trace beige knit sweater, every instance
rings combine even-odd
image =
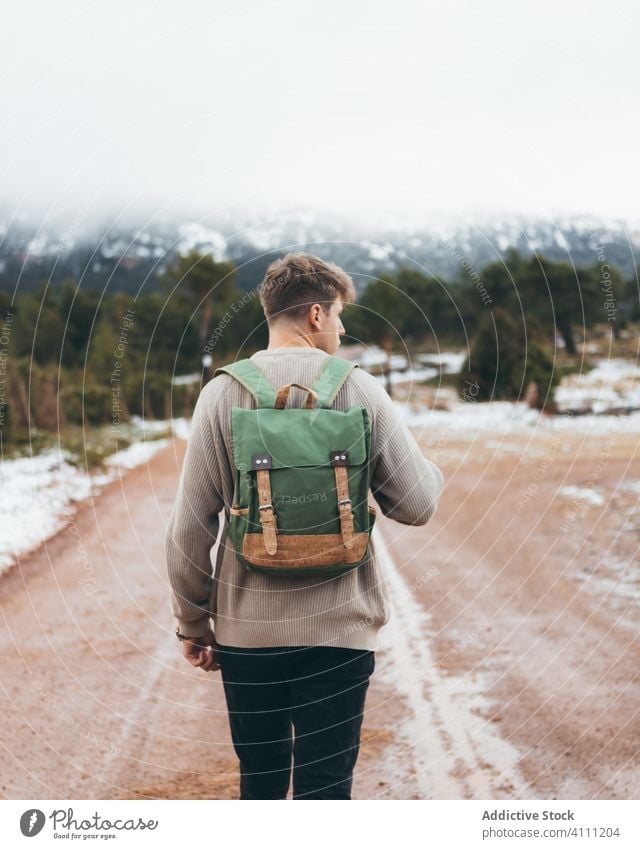
[[[340,576],[296,576],[269,575],[250,572],[238,561],[223,526],[213,576],[210,554],[219,534],[220,518],[232,503],[234,482],[230,414],[232,406],[255,408],[251,394],[229,375],[219,374],[204,387],[196,406],[177,495],[166,534],[167,574],[171,590],[171,606],[181,632],[189,636],[203,636],[213,618],[216,641],[222,645],[256,647],[325,645],[371,650],[377,647],[377,632],[389,619],[390,611],[375,554],[375,541],[370,542],[367,559],[361,566]],[[372,493],[382,514],[404,524],[423,525],[432,517],[444,485],[441,469],[423,456],[408,428],[402,423],[386,391],[374,377],[356,367],[344,383],[332,406],[341,411],[360,404],[369,410],[372,431],[371,456],[373,467]],[[316,380],[328,354],[319,349],[286,347],[259,351],[251,357],[276,389],[287,383],[296,382],[309,386]],[[288,406],[300,406],[306,395],[294,386],[289,396]]]

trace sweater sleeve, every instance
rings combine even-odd
[[[400,523],[410,525],[425,525],[433,515],[444,487],[444,478],[439,467],[425,457],[407,426],[401,419],[391,399],[378,382],[372,379],[371,396],[375,399],[372,426],[372,479],[371,490],[384,515]]]
[[[219,527],[219,513],[224,507],[221,475],[216,454],[211,411],[213,407],[215,390],[211,381],[201,392],[193,414],[191,429],[175,502],[169,520],[165,540],[168,579],[171,590],[171,606],[181,633],[193,637],[203,636],[209,629],[209,605],[213,579],[210,552],[217,539]]]

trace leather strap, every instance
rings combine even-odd
[[[277,537],[277,526],[275,514],[272,502],[272,496],[270,482],[270,473],[268,469],[263,469],[256,472],[259,501],[259,517],[261,525],[265,547],[268,554],[272,555],[276,553],[278,544]]]
[[[334,468],[339,511],[342,537],[345,548],[352,549],[355,543],[353,517],[351,501],[349,497],[348,474],[348,470],[346,466],[337,464]]]
[[[314,408],[317,400],[316,392],[308,387],[294,382],[283,386],[278,390],[275,405],[275,409],[284,409],[291,387],[295,386],[302,389],[308,393],[305,404],[306,409]]]

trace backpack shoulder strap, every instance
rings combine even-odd
[[[260,368],[249,359],[243,359],[215,369],[214,376],[222,372],[227,373],[238,381],[252,394],[259,408],[267,407],[271,408],[275,407],[276,399],[276,391]]]
[[[329,408],[341,387],[349,374],[354,368],[359,367],[357,363],[348,361],[338,357],[330,356],[327,360],[318,378],[312,387],[317,395],[316,407]]]

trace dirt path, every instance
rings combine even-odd
[[[172,622],[163,570],[163,530],[172,501],[184,444],[177,442],[106,489],[93,503],[84,504],[67,528],[6,576],[2,583],[3,626],[1,640],[2,683],[8,697],[3,717],[2,794],[8,798],[38,798],[233,797],[236,775],[219,677],[193,670],[181,656],[171,628]]]
[[[456,731],[454,750],[464,751],[463,738],[474,734],[467,722],[470,713],[494,725],[503,746],[510,745],[521,754],[515,767],[533,795],[539,798],[638,798],[640,791],[640,649],[638,638],[640,603],[640,523],[637,518],[640,489],[640,446],[636,435],[613,430],[596,435],[563,434],[560,441],[551,434],[467,441],[444,435],[448,489],[427,536],[418,528],[397,529],[396,562],[402,562],[399,552],[406,552],[404,575],[429,618],[427,631],[440,674],[449,682],[450,703],[459,708],[445,723]],[[504,751],[493,749],[483,756],[489,773],[502,763]],[[429,444],[435,444],[438,435],[429,433]],[[432,572],[424,581],[425,563]]]
[[[426,528],[409,528],[381,520],[378,541],[395,611],[382,635],[376,673],[370,689],[354,790],[355,798],[632,798],[638,792],[638,672],[637,605],[620,595],[588,592],[571,557],[576,537],[586,542],[582,514],[556,547],[558,510],[547,510],[544,491],[555,487],[569,460],[558,460],[524,510],[511,517],[516,494],[529,483],[531,468],[514,472],[514,454],[495,450],[487,469],[480,460],[459,462],[466,446],[449,443],[441,464],[447,477],[446,495],[433,522]],[[3,624],[0,633],[0,678],[4,692],[0,765],[3,798],[236,798],[237,772],[219,675],[192,669],[181,656],[173,632],[163,565],[164,526],[173,498],[185,443],[176,442],[79,509],[66,529],[0,579]],[[601,480],[613,482],[626,460],[611,462]],[[601,533],[591,539],[592,559],[609,537]],[[629,507],[630,492],[617,506],[620,513]],[[638,544],[628,532],[623,545]]]

